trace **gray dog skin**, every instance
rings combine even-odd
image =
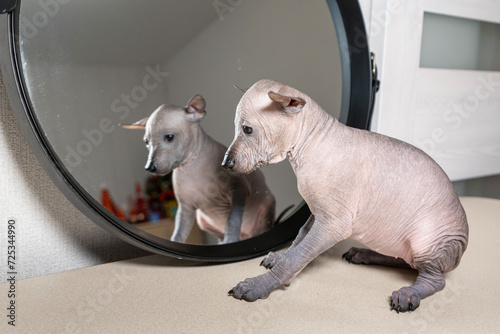
[[[218,237],[221,243],[231,243],[258,235],[270,229],[275,222],[275,198],[267,186],[262,172],[258,171],[245,175],[230,175],[220,165],[227,148],[213,139],[205,133],[200,125],[200,121],[205,117],[205,100],[201,95],[195,95],[185,107],[170,105],[162,105],[149,116],[131,125],[123,127],[145,129],[144,140],[149,151],[149,155],[145,169],[155,174],[165,175],[173,171],[172,176],[173,185],[178,206],[173,234],[171,240],[177,242],[185,242],[196,220],[201,229]]]
[[[445,285],[443,274],[457,267],[468,242],[468,226],[465,213],[448,177],[433,159],[414,146],[386,136],[345,126],[326,112],[308,96],[288,86],[269,80],[261,80],[248,89],[237,106],[235,120],[235,137],[226,154],[223,166],[235,173],[249,173],[266,164],[276,163],[288,158],[297,177],[299,191],[311,210],[312,214],[290,247],[283,253],[270,252],[262,263],[269,271],[258,277],[248,278],[229,291],[229,295],[249,301],[267,297],[277,287],[289,284],[310,261],[342,240],[351,238],[364,244],[371,249],[351,248],[343,257],[354,264],[374,264],[415,269],[419,271],[414,285],[393,292],[390,301],[391,309],[402,312],[415,310],[423,299],[443,289]]]

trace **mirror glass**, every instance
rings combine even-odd
[[[119,124],[130,124],[150,115],[159,105],[170,104],[184,107],[194,95],[201,94],[206,102],[206,115],[200,124],[210,137],[228,147],[234,136],[234,112],[242,93],[232,85],[247,88],[260,79],[266,78],[285,83],[307,93],[326,110],[339,117],[342,89],[341,60],[334,26],[326,0],[250,0],[178,1],[152,0],[147,2],[107,0],[65,1],[44,2],[23,0],[20,6],[19,39],[23,76],[31,105],[50,144],[74,179],[93,197],[116,215],[134,227],[169,240],[173,230],[176,210],[175,190],[169,176],[159,177],[144,171],[148,153],[143,140],[144,130],[126,130]],[[298,209],[302,200],[298,193],[294,174],[288,162],[262,167],[268,187],[276,198],[276,217],[291,205]],[[196,223],[186,243],[197,244],[217,244],[218,238],[199,229]]]

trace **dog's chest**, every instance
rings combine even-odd
[[[224,224],[227,219],[231,206],[231,192],[230,185],[224,180],[219,179],[215,174],[210,176],[202,175],[195,176],[178,173],[174,177],[174,190],[177,200],[183,204],[193,208],[202,210],[209,218],[210,225],[217,225]]]

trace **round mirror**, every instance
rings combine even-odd
[[[237,260],[262,254],[292,240],[310,213],[297,191],[296,180],[290,165],[286,162],[262,168],[264,189],[274,201],[270,207],[273,223],[252,233],[241,232],[240,241],[223,244],[224,226],[203,218],[205,214],[198,208],[195,221],[199,224],[190,224],[185,239],[171,241],[176,225],[181,193],[197,194],[207,187],[202,176],[204,168],[209,168],[206,161],[190,176],[179,181],[170,173],[158,173],[148,165],[148,151],[144,142],[144,131],[137,122],[147,119],[158,107],[188,112],[193,108],[201,111],[195,122],[209,140],[226,147],[231,143],[234,133],[234,112],[242,92],[234,86],[244,90],[260,79],[266,78],[285,83],[307,93],[326,110],[350,126],[367,127],[371,94],[371,67],[361,12],[357,1],[295,1],[282,0],[264,1],[244,0],[123,2],[114,0],[65,1],[41,2],[24,0],[9,14],[3,42],[10,42],[10,48],[2,48],[2,62],[11,61],[13,71],[3,75],[17,84],[8,86],[16,115],[31,146],[58,186],[77,207],[103,228],[140,247],[155,252],[184,258],[211,261]],[[179,123],[173,131],[177,137],[189,135],[187,125]],[[175,148],[185,156],[192,156],[193,144],[179,145]],[[209,155],[209,159],[220,165],[220,157]],[[164,133],[158,131],[157,135],[167,140]]]

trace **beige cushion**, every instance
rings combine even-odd
[[[498,304],[500,297],[500,201],[480,198],[461,198],[470,223],[470,243],[459,267],[447,275],[447,287],[441,292],[422,301],[420,308],[411,313],[398,314],[389,310],[389,297],[393,290],[412,284],[416,276],[413,271],[370,266],[356,266],[341,260],[341,256],[354,242],[346,240],[312,262],[292,283],[291,287],[275,290],[268,299],[250,303],[227,296],[227,292],[242,279],[264,273],[265,269],[259,266],[262,257],[238,263],[210,265],[185,262],[156,255],[40,277],[17,282],[17,308],[16,333],[49,333],[240,333],[331,333],[335,332],[366,333],[418,333],[426,331],[436,333],[468,333],[479,332],[490,333],[499,331]],[[0,285],[0,304],[6,315],[8,283]],[[0,324],[0,333],[9,328],[4,314]]]

